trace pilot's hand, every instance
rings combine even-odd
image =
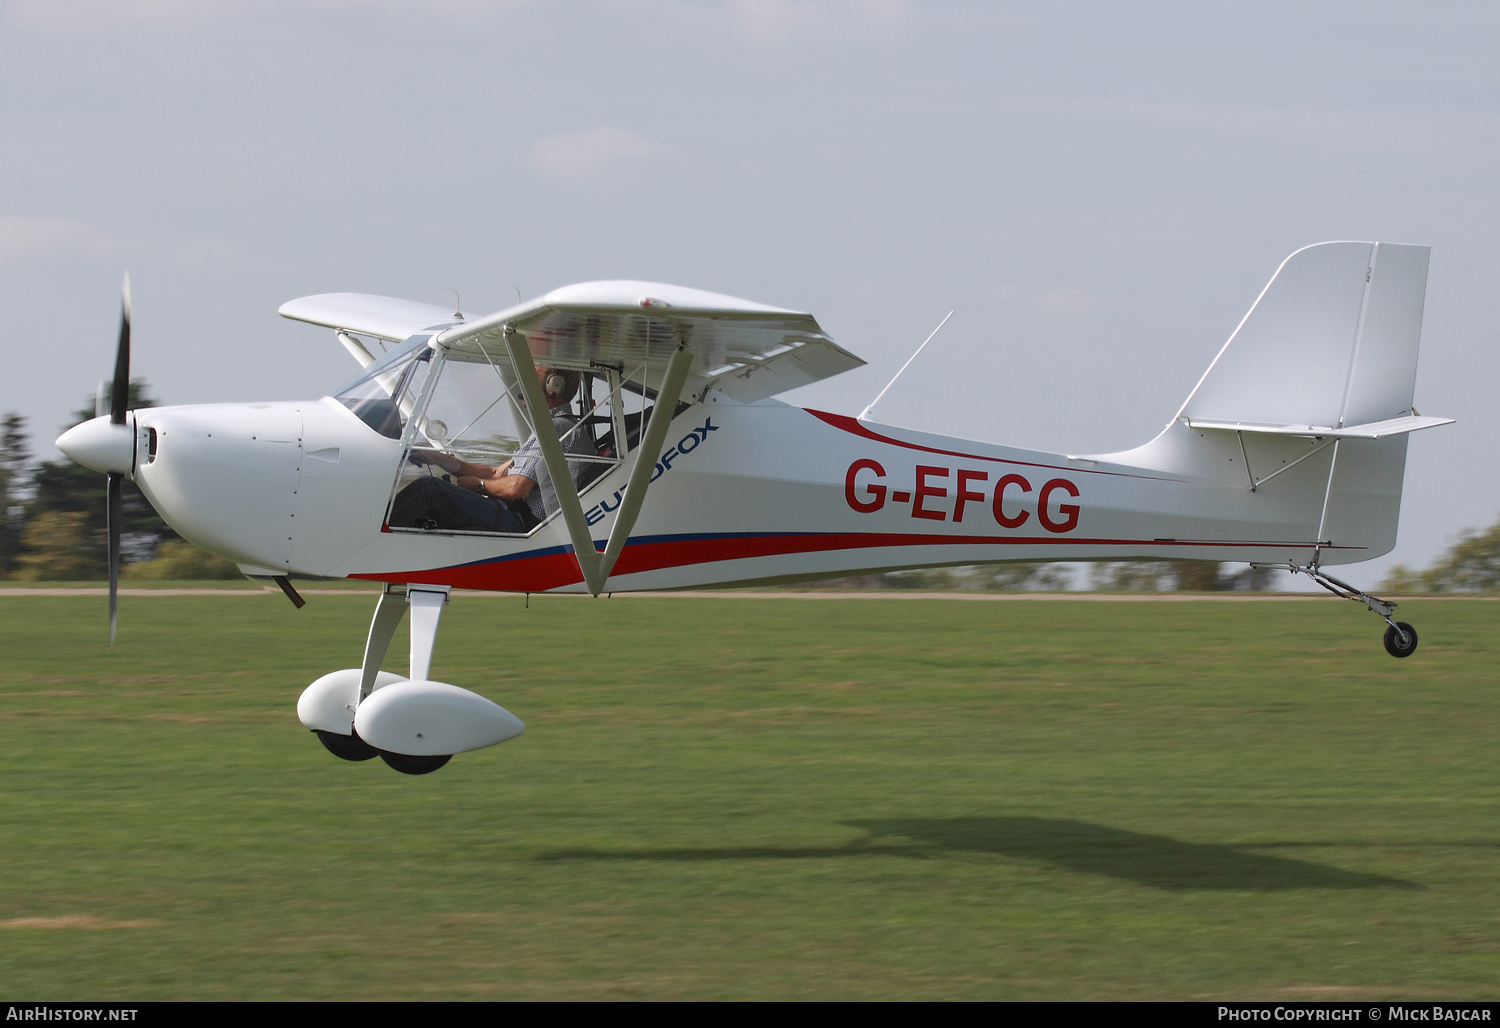
[[[452,456],[440,451],[413,449],[410,454],[411,461],[419,466],[434,465],[450,473],[458,474],[460,462]]]

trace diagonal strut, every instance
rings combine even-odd
[[[530,412],[534,430],[573,544],[574,555],[589,591],[595,596],[602,590],[603,578],[600,572],[599,556],[594,544],[563,449],[536,371],[536,366],[525,336],[507,325],[503,337]]]
[[[661,453],[670,424],[675,414],[692,356],[684,346],[673,354],[666,369],[665,380],[657,396],[645,434],[635,454],[636,459],[620,508],[615,519],[601,564],[602,583],[607,580],[630,534],[642,506],[657,460]]]

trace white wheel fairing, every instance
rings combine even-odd
[[[513,738],[525,731],[521,720],[486,698],[459,687],[435,681],[403,681],[375,691],[359,707],[352,722],[360,737],[377,749],[413,756],[437,756],[484,748]]]
[[[298,700],[297,709],[299,719],[308,729],[325,731],[340,735],[350,736],[362,673],[360,668],[337,670],[321,677],[304,690]],[[382,671],[378,673],[373,689],[377,691],[393,684],[406,681],[404,677],[390,672]]]

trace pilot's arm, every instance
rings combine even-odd
[[[490,496],[511,501],[518,501],[525,497],[535,488],[537,483],[527,476],[508,473],[510,462],[492,470],[493,474],[486,476],[459,476],[458,483],[461,487],[470,488]]]
[[[455,456],[437,451],[413,451],[413,457],[420,455],[419,463],[433,464],[456,477],[456,484],[462,488],[473,490],[497,498],[514,501],[522,499],[534,489],[537,483],[527,476],[509,473],[512,461],[508,461],[496,468],[463,461]]]

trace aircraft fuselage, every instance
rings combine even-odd
[[[1317,455],[1257,491],[1249,490],[1242,457],[1223,441],[1175,423],[1148,446],[1110,458],[1069,457],[904,430],[768,401],[747,405],[708,402],[691,406],[674,418],[638,521],[609,581],[608,591],[678,588],[854,574],[885,569],[1027,560],[1187,558],[1305,564],[1318,541],[1319,490],[1307,486],[1328,478],[1330,454]],[[165,519],[183,536],[260,574],[367,579],[506,591],[584,591],[564,519],[555,515],[527,536],[391,529],[384,523],[402,443],[371,430],[335,399],[317,401],[152,408],[134,412],[138,442],[135,480]],[[603,548],[634,464],[629,458],[584,488],[579,498],[599,550]],[[1321,561],[1334,563],[1376,556],[1369,545],[1344,545],[1324,539]]]

